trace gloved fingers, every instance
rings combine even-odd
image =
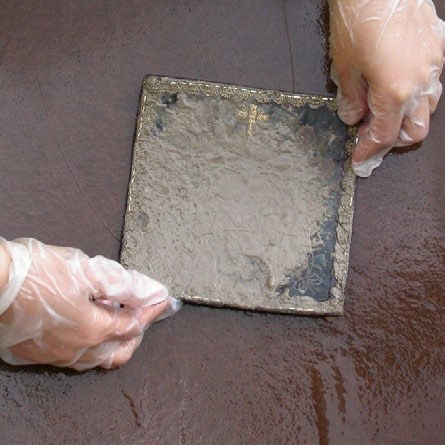
[[[382,91],[377,94],[370,90],[368,100],[371,111],[368,116],[370,122],[362,124],[359,130],[359,136],[357,145],[352,154],[352,166],[355,173],[361,177],[368,177],[374,169],[380,165],[384,157],[393,146],[405,146],[420,142],[427,136],[429,129],[430,113],[437,105],[442,89],[436,74],[433,78],[429,88],[425,88],[425,93],[406,100],[407,94],[402,87],[399,93],[391,95]]]
[[[71,367],[70,364],[76,361],[78,357],[82,355],[88,348],[84,347],[73,349],[71,346],[67,347],[66,343],[61,343],[52,339],[50,335],[45,338],[37,338],[24,341],[8,348],[9,354],[10,357],[14,358],[14,364],[47,364],[64,367],[67,366]]]
[[[362,177],[368,177],[376,167],[380,165],[384,157],[396,143],[402,123],[402,105],[395,101],[391,102],[389,108],[387,104],[386,94],[383,92],[376,93],[370,90],[368,97],[368,101],[371,111],[368,116],[369,118],[369,123],[363,123],[359,129],[358,140],[357,144],[352,154],[352,168],[356,175]]]
[[[169,317],[173,315],[180,310],[183,304],[181,300],[172,297],[168,297],[169,305],[166,310],[157,317],[153,322],[157,322]]]
[[[359,72],[354,72],[348,67],[343,68],[340,75],[333,63],[331,67],[331,76],[337,87],[338,115],[343,122],[348,125],[354,125],[365,117],[369,110],[367,102],[367,95],[368,87],[366,82]]]
[[[436,110],[439,100],[441,96],[443,87],[439,79],[440,73],[441,73],[441,69],[433,75],[434,77],[430,83],[428,90],[425,95],[428,97],[429,113],[432,114]]]
[[[10,364],[49,364],[62,367],[69,367],[80,371],[98,366],[107,367],[115,367],[126,362],[139,344],[145,331],[149,325],[160,319],[171,311],[176,310],[174,298],[169,299],[153,306],[131,311],[127,310],[109,309],[98,307],[95,313],[93,326],[83,327],[84,332],[79,333],[76,344],[69,344],[69,338],[73,338],[73,331],[66,331],[66,340],[54,339],[50,333],[42,338],[35,338],[24,341],[1,351],[1,356]],[[88,327],[91,332],[87,332]]]
[[[25,362],[37,364],[45,364],[51,362],[54,357],[46,350],[42,351],[41,348],[37,347],[36,343],[32,340],[27,340],[9,347],[8,349],[9,355],[14,361],[14,364],[17,363]],[[9,360],[8,363],[12,363]]]
[[[85,267],[87,276],[90,284],[90,290],[95,299],[101,299],[119,303],[134,309],[156,304],[166,300],[168,296],[168,290],[164,285],[142,274],[132,270],[127,271],[117,262],[107,259],[101,256],[97,256],[88,260]]]
[[[0,358],[7,363],[17,366],[27,365],[31,365],[35,363],[34,362],[25,358],[18,356],[11,352],[9,348],[3,348],[5,349],[0,349]]]
[[[121,343],[117,341],[106,341],[94,346],[80,350],[68,360],[64,361],[52,362],[53,365],[61,367],[68,367],[80,371],[88,370],[101,365],[104,362],[110,359],[114,352]]]
[[[143,332],[141,334],[118,342],[114,350],[105,360],[101,362],[99,366],[107,369],[114,368],[124,365],[129,361],[133,354],[140,344],[143,338]],[[154,306],[141,309],[140,322],[144,326],[144,330],[152,323],[166,317],[177,311],[181,307],[181,303],[177,299],[169,298],[170,299]],[[122,336],[121,339],[126,337]]]
[[[374,111],[370,115],[369,123],[362,124],[359,130],[358,141],[356,146],[352,154],[352,160],[357,163],[365,161],[379,154],[383,150],[394,145],[398,137],[402,122],[402,114],[399,107],[394,107],[394,109],[386,110],[377,110],[370,108]]]
[[[106,337],[107,340],[117,340],[122,341],[131,339],[140,335],[165,312],[171,309],[171,304],[169,299],[160,303],[140,309],[134,310],[124,310],[115,309],[113,312],[109,311],[109,328]]]
[[[437,18],[437,25],[433,27],[435,31],[440,37],[439,39],[434,39],[434,42],[428,42],[426,43],[430,49],[433,58],[431,62],[431,71],[429,77],[428,87],[425,93],[429,99],[430,115],[436,110],[438,102],[442,93],[442,85],[440,81],[440,76],[442,72],[443,68],[445,53],[445,22]],[[433,6],[433,14],[435,17],[434,4]],[[433,17],[430,21],[434,21]]]
[[[125,364],[129,361],[132,356],[134,352],[138,347],[142,341],[143,335],[121,342],[110,356],[99,365],[106,369],[109,369],[119,367]]]
[[[442,34],[442,51],[445,57],[445,21],[440,19],[439,20],[439,26],[441,30]]]
[[[135,350],[141,343],[143,335],[138,336],[125,341],[108,341],[94,347],[87,349],[75,362],[59,364],[58,366],[70,367],[78,371],[82,371],[99,366],[108,369],[120,366],[126,363],[131,357]]]
[[[427,136],[429,129],[430,114],[429,109],[429,98],[423,95],[417,102],[416,108],[403,118],[402,125],[398,138],[395,144],[396,147],[402,147],[411,145],[422,141]]]

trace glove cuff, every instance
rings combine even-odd
[[[30,249],[24,244],[13,241],[9,242],[0,237],[0,243],[7,251],[11,258],[11,262],[9,272],[9,279],[7,283],[0,291],[0,315],[7,310],[14,300],[19,292],[27,275],[32,259]]]

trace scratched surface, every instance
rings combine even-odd
[[[345,166],[349,167],[346,144],[351,138],[336,114],[334,102],[327,99],[274,92],[263,100],[255,89],[209,83],[151,77],[146,79],[142,93],[125,225],[122,261],[127,267],[139,270],[165,283],[172,294],[196,303],[260,310],[324,314],[341,313],[344,299],[343,287],[338,286],[331,292],[338,279],[344,282],[347,271],[354,185],[355,179],[351,172],[345,176]],[[341,246],[336,232],[350,226]],[[339,250],[345,252],[339,262]],[[341,218],[342,228],[337,227]]]

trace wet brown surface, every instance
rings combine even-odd
[[[0,367],[2,443],[157,443],[161,444],[284,443],[361,443],[440,444],[445,434],[444,325],[444,163],[445,106],[443,100],[433,119],[430,135],[419,149],[391,154],[369,180],[359,180],[345,317],[333,319],[315,319],[245,313],[187,306],[174,318],[152,327],[132,361],[119,371],[76,374],[56,370]],[[3,2],[0,6],[1,103],[0,136],[2,167],[0,182],[2,236],[9,238],[28,235],[53,243],[79,246],[91,254],[99,253],[118,259],[138,96],[143,75],[153,73],[234,83],[291,91],[294,76],[295,89],[304,92],[326,93],[322,1],[285,2],[292,52],[289,48],[282,3],[266,1],[178,1],[125,2]],[[437,2],[440,15],[445,16],[445,1]]]

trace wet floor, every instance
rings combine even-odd
[[[3,443],[104,443],[183,444],[358,443],[441,444],[445,435],[444,324],[444,165],[445,106],[443,100],[433,118],[430,134],[421,147],[391,154],[370,179],[358,181],[355,218],[345,313],[342,318],[318,319],[249,313],[187,306],[176,316],[151,328],[131,362],[118,371],[77,373],[48,369],[0,367],[0,429]],[[125,3],[116,1],[80,2],[4,2],[0,7],[0,75],[1,95],[0,143],[2,158],[0,181],[2,237],[33,236],[50,243],[78,246],[88,252],[118,259],[138,98],[143,75],[151,73],[250,85],[265,88],[321,93],[332,92],[327,76],[324,1],[141,1]],[[445,1],[436,2],[441,16],[445,17]]]

